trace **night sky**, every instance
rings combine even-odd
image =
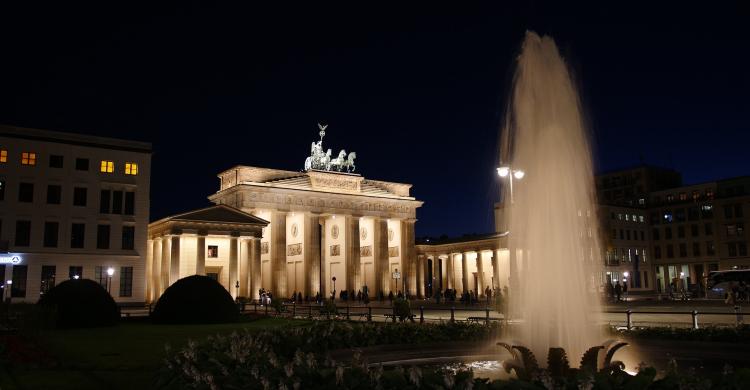
[[[426,203],[418,212],[417,236],[492,232],[492,205],[499,197],[499,183],[494,170],[498,160],[499,128],[520,42],[527,28],[553,36],[575,72],[592,129],[598,171],[637,165],[640,161],[681,170],[687,183],[750,174],[750,13],[737,2],[707,2],[697,8],[656,6],[656,1],[595,8],[551,8],[542,2],[522,1],[515,5],[482,5],[453,2],[444,8],[426,2],[416,5],[352,2],[348,5],[319,2],[285,3],[277,8],[259,8],[246,2],[206,6],[185,2],[158,5],[103,1],[75,6],[22,1],[0,6],[0,123],[149,141],[154,145],[151,197],[152,219],[208,205],[207,196],[218,189],[217,172],[239,164],[301,171],[312,141],[317,140],[317,121],[330,124],[324,147],[357,152],[357,170],[367,178],[412,183],[412,194]]]

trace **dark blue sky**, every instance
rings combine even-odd
[[[492,205],[498,197],[499,186],[495,173],[500,125],[514,59],[526,28],[553,35],[576,73],[592,129],[598,170],[608,170],[644,162],[681,169],[687,183],[750,174],[750,121],[750,35],[747,29],[750,13],[737,2],[711,2],[699,7],[681,5],[677,7],[631,2],[621,6],[553,7],[542,2],[525,1],[503,5],[453,3],[449,5],[351,2],[337,5],[308,2],[271,9],[226,2],[218,5],[112,2],[45,5],[34,1],[0,5],[0,123],[144,140],[154,143],[152,182],[152,219],[208,204],[205,198],[219,187],[215,174],[238,163],[299,171],[317,133],[316,121],[330,124],[325,147],[357,152],[359,172],[369,178],[414,183],[413,194],[426,203],[418,214],[417,235],[459,234],[492,231]]]

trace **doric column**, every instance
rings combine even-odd
[[[482,254],[481,250],[476,250],[476,258],[477,280],[477,285],[475,286],[478,296],[484,295],[484,275],[482,259]]]
[[[493,250],[490,252],[491,258],[493,278],[493,284],[492,288],[501,288],[500,274],[498,254],[498,250]]]
[[[253,237],[248,241],[249,245],[250,265],[249,269],[250,279],[250,290],[248,296],[250,298],[260,298],[257,296],[258,292],[261,287],[261,242],[260,238]]]
[[[239,296],[248,297],[249,287],[249,276],[251,264],[250,263],[250,239],[241,239],[239,242],[240,247],[239,272],[239,277],[240,287]]]
[[[149,284],[151,284],[151,301],[154,302],[160,297],[161,293],[161,260],[162,250],[161,245],[162,243],[160,238],[153,238],[152,241],[152,250],[153,256],[151,277],[148,281]]]
[[[406,272],[406,279],[408,294],[411,296],[417,296],[416,255],[416,250],[414,236],[415,220],[411,219],[401,220],[401,238],[402,260],[402,266]]]
[[[166,289],[170,283],[169,276],[170,278],[170,238],[164,235],[161,239],[161,254],[162,252],[161,261],[160,286],[160,295],[163,294]]]
[[[419,255],[417,258],[417,295],[420,299],[425,297],[425,286],[426,262],[426,255]]]
[[[154,256],[154,249],[153,240],[149,239],[147,241],[147,251],[145,269],[145,301],[150,303],[153,299],[152,296],[152,292],[153,284],[151,283],[152,279],[153,264]],[[1,281],[6,279],[0,279]]]
[[[346,228],[345,247],[347,280],[347,284],[346,288],[349,294],[356,294],[361,287],[361,274],[360,251],[360,231],[359,222],[360,218],[357,216],[346,216],[345,223]]]
[[[318,214],[310,213],[306,213],[304,223],[304,274],[306,279],[305,284],[304,294],[313,298],[320,290],[321,278],[320,270],[321,260],[320,255],[321,251],[320,244],[320,218]]]
[[[196,266],[195,275],[205,275],[206,251],[206,235],[204,234],[198,233],[196,240]]]
[[[229,256],[229,270],[228,274],[229,290],[231,296],[236,299],[237,297],[237,290],[236,285],[239,280],[238,277],[238,237],[233,233],[230,239]]]
[[[277,299],[288,296],[287,291],[286,258],[286,212],[277,211],[273,211],[271,219],[271,238],[270,242],[271,246],[271,291]]]
[[[373,255],[375,278],[375,288],[371,295],[375,298],[377,293],[382,292],[387,295],[389,290],[390,278],[388,247],[388,233],[387,220],[376,216],[373,220]]]
[[[171,253],[169,273],[169,286],[175,282],[179,279],[180,273],[180,251],[181,235],[177,234],[171,237],[171,244],[170,253]]]
[[[455,289],[454,278],[454,269],[453,265],[454,259],[454,253],[449,253],[446,259],[446,271],[445,280],[446,284],[445,289]]]
[[[432,257],[432,282],[431,280],[432,286],[432,290],[433,295],[438,290],[443,290],[442,281],[440,277],[440,260],[437,254],[433,254]]]
[[[462,290],[465,292],[469,290],[469,286],[468,265],[468,257],[466,252],[462,252],[461,254],[462,274],[462,285],[463,283]]]

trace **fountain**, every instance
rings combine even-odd
[[[503,131],[502,145],[503,163],[526,172],[523,181],[515,184],[505,206],[505,222],[509,232],[508,244],[511,254],[510,314],[518,323],[510,329],[513,338],[539,356],[545,356],[550,348],[564,348],[571,357],[578,358],[591,346],[601,344],[604,338],[597,317],[601,310],[598,295],[601,256],[591,153],[579,97],[570,73],[552,38],[527,32],[519,55]]]

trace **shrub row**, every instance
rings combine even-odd
[[[738,327],[706,327],[697,329],[685,328],[661,327],[650,327],[634,328],[631,330],[619,330],[612,328],[610,330],[613,335],[629,338],[638,338],[671,340],[718,342],[745,343],[750,343],[750,325],[742,325]]]

